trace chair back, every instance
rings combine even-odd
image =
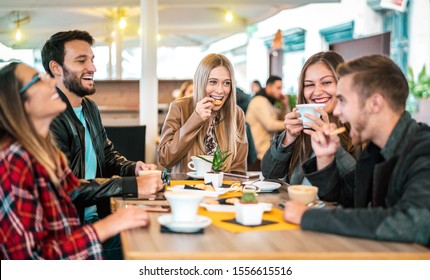
[[[129,160],[136,161],[145,161],[145,142],[146,126],[145,125],[141,126],[110,126],[105,127],[107,137],[111,140],[114,145],[115,149]]]

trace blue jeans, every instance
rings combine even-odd
[[[108,239],[104,242],[102,243],[103,249],[103,255],[104,259],[109,260],[122,260],[124,259],[122,249],[122,245],[120,239],[120,235],[118,234]],[[92,224],[100,220],[98,217],[92,217],[91,219],[87,220],[84,221],[85,224]]]

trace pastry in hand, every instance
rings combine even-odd
[[[220,100],[216,100],[212,103],[216,106],[218,106],[222,104],[222,101]]]

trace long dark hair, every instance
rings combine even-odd
[[[338,80],[336,69],[338,65],[344,62],[343,57],[338,53],[331,51],[324,52],[320,52],[313,55],[306,61],[301,71],[299,80],[297,104],[303,104],[307,103],[304,94],[304,81],[307,70],[310,66],[320,62],[325,64],[332,72],[334,77]],[[292,174],[296,166],[301,164],[311,156],[312,152],[311,141],[310,136],[302,132],[293,143],[293,150],[289,168],[288,171],[288,178],[291,179]],[[332,114],[332,112],[327,112],[329,117],[330,122],[336,123],[337,127],[344,126],[347,130],[347,131],[339,135],[341,144],[349,153],[353,153],[355,149],[351,142],[349,134],[350,127],[349,124],[342,124],[339,119]]]

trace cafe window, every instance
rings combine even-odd
[[[386,13],[383,20],[384,27],[384,31],[391,31],[390,48],[390,57],[397,63],[404,73],[407,73],[408,57],[409,39],[408,32],[408,28],[409,8],[407,8],[405,12],[401,12],[392,10],[387,12]]]
[[[354,21],[353,21],[339,25],[323,29],[320,30],[320,33],[327,43],[330,44],[339,42],[349,40],[353,38],[354,25]]]

